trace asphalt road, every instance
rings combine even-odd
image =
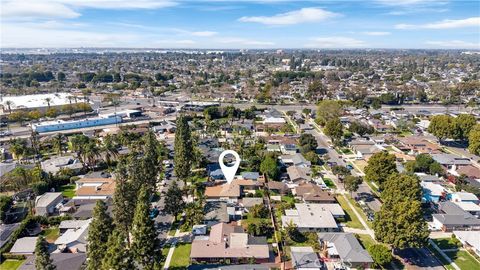
[[[405,261],[408,269],[421,269],[440,270],[444,270],[443,264],[426,248],[409,248],[400,251],[398,255]]]
[[[335,162],[341,166],[347,166],[346,162],[342,159],[335,149],[329,147],[330,143],[329,144],[330,139],[326,135],[322,134],[315,129],[305,132],[311,134],[317,139],[318,147],[326,150],[330,161]],[[359,187],[358,191],[353,194],[356,196],[360,196],[364,198],[367,205],[374,211],[379,211],[381,206],[381,202],[376,198],[370,188],[366,183],[362,183]],[[352,169],[352,174],[356,176],[358,175],[356,171]],[[338,183],[335,184],[340,187]]]

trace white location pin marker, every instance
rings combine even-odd
[[[220,154],[219,158],[219,162],[223,175],[224,173],[225,178],[227,181],[227,183],[231,183],[234,178],[241,161],[239,156],[238,153],[232,150],[225,150]],[[226,155],[227,155],[230,154],[234,156],[235,158],[235,163],[234,165],[230,167],[225,165],[223,160]]]

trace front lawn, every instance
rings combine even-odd
[[[345,219],[346,225],[347,227],[360,229],[364,229],[364,227],[359,220],[353,211],[349,206],[344,197],[342,196],[337,196],[336,198],[339,204],[340,204],[346,215]]]
[[[190,264],[190,259],[191,243],[179,243],[175,249],[171,260],[169,268],[172,269],[186,269]]]
[[[336,188],[336,187],[333,181],[332,180],[332,179],[326,177],[324,178],[323,179],[324,183],[328,186],[326,187],[332,188]]]
[[[457,239],[451,238],[439,238],[437,239],[432,239],[432,240],[439,248],[443,250],[446,249],[454,249],[460,247],[456,244],[459,243],[460,243]],[[461,243],[460,246],[461,248]]]
[[[70,184],[62,186],[59,189],[60,192],[62,192],[63,197],[69,198],[73,198],[75,195],[75,184]]]
[[[15,270],[20,267],[25,260],[17,260],[7,259],[1,264],[0,265],[0,270]]]
[[[365,249],[367,249],[371,246],[375,244],[375,242],[370,235],[366,234],[355,234],[356,237]]]
[[[448,257],[450,258],[463,270],[463,269],[467,270],[474,269],[480,269],[480,263],[471,255],[466,251],[462,250],[458,250],[458,251],[445,252]]]

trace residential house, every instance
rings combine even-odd
[[[314,251],[312,247],[308,246],[303,247],[292,246],[290,249],[290,256],[292,260],[292,268],[298,270],[319,270],[323,269],[323,262],[319,259],[318,254]]]
[[[327,250],[328,257],[329,261],[336,260],[346,266],[350,268],[358,268],[365,269],[370,268],[370,266],[373,262],[372,258],[369,254],[361,245],[354,235],[351,233],[346,233],[340,232],[338,233],[318,233],[318,239],[322,248]]]
[[[87,223],[86,221],[82,226],[74,228],[67,229],[60,237],[55,240],[55,244],[60,251],[67,251],[71,253],[84,253],[86,252],[88,229],[92,220],[93,219],[89,219]]]
[[[52,260],[52,264],[56,266],[56,270],[78,270],[83,269],[86,258],[86,253],[50,253],[50,259]],[[36,270],[35,264],[35,260],[36,256],[28,256],[25,261],[17,270]]]
[[[219,223],[226,223],[230,222],[230,217],[228,213],[227,207],[227,202],[223,201],[208,201],[205,203],[204,210],[204,223],[208,226],[212,226]]]
[[[10,240],[11,236],[15,230],[19,227],[21,223],[15,223],[11,224],[0,224],[0,249]]]
[[[287,155],[292,155],[296,154],[299,150],[298,146],[295,144],[282,144],[280,145],[280,149],[282,153],[282,154]]]
[[[37,197],[35,201],[35,211],[36,215],[44,216],[48,216],[54,213],[55,213],[58,208],[57,206],[62,203],[64,198],[63,197],[61,192],[47,192],[42,195],[38,196]]]
[[[112,198],[114,193],[116,184],[114,178],[83,178],[76,181],[76,194],[74,199],[95,199],[93,200],[99,199],[106,200],[104,199]]]
[[[241,226],[236,226],[223,223],[219,223],[211,227],[210,236],[196,236],[192,242],[190,257],[191,261],[195,263],[200,263],[204,262],[209,263],[213,263],[224,262],[228,264],[235,264],[252,263],[253,260],[256,263],[264,263],[269,261],[270,255],[269,248],[265,237],[257,237],[251,236],[244,232]]]
[[[307,167],[303,167],[291,166],[287,168],[287,173],[291,182],[299,182],[303,181],[304,182],[308,182],[312,179],[311,176],[311,169]]]
[[[438,203],[441,199],[446,197],[446,192],[445,188],[441,185],[436,183],[430,182],[421,182],[420,184],[422,188],[423,193],[422,194],[422,202],[427,203],[433,202],[434,203]]]
[[[35,250],[36,244],[38,237],[24,237],[16,240],[9,253],[17,255],[30,255],[34,254]]]
[[[467,250],[470,250],[477,254],[477,256],[480,256],[480,233],[477,231],[452,231],[455,236],[463,245]]]
[[[438,145],[434,143],[430,142],[426,139],[421,137],[415,136],[410,136],[408,137],[399,138],[400,143],[401,144],[396,147],[400,149],[400,150],[408,152],[412,154],[422,154],[420,153],[429,154],[437,154],[441,153],[441,147]]]
[[[317,204],[295,204],[295,209],[289,209],[285,210],[285,214],[281,218],[283,227],[287,227],[291,223],[295,224],[300,232],[305,232],[313,231],[320,232],[329,232],[338,231],[339,228],[335,220],[333,215],[330,211],[323,208]]]
[[[458,169],[458,167],[471,165],[471,162],[469,158],[465,158],[457,156],[457,155],[441,153],[442,154],[433,154],[431,155],[433,159],[442,165],[445,169],[454,171]]]
[[[280,158],[281,161],[284,165],[289,166],[305,167],[309,167],[311,166],[311,162],[305,159],[305,157],[300,153],[294,153],[296,154],[288,155],[282,155]]]
[[[263,198],[255,197],[245,197],[241,199],[240,205],[245,208],[248,209],[249,209],[256,205],[263,205],[264,203]]]
[[[86,224],[90,223],[90,220],[88,219],[86,220],[64,220],[60,223],[58,228],[59,228],[60,233],[65,233],[67,230],[72,229],[78,229],[85,225]]]
[[[451,194],[451,200],[454,202],[471,202],[477,204],[479,204],[480,200],[479,199],[475,194],[467,192],[456,192]]]
[[[41,167],[43,171],[54,174],[58,172],[63,169],[67,169],[73,171],[71,172],[78,173],[83,168],[83,164],[76,158],[70,155],[66,155],[68,156],[61,156],[53,157],[44,161],[41,162]]]
[[[333,194],[327,191],[323,190],[320,186],[310,183],[304,183],[294,188],[292,193],[297,197],[302,200],[306,203],[336,203],[336,200]]]
[[[456,230],[480,230],[480,219],[467,212],[455,203],[450,201],[444,202],[439,202],[439,214],[432,214],[432,221],[431,225],[433,229],[441,230],[446,232],[450,232]]]
[[[285,194],[289,193],[290,190],[286,184],[282,182],[273,181],[269,181],[267,184],[268,189],[273,192],[279,194]]]

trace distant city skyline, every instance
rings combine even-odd
[[[126,48],[243,49],[273,49],[277,48],[318,49],[395,48],[416,49],[480,49],[480,1],[428,0],[313,1],[254,0],[234,1],[210,0],[191,1],[177,0],[102,0],[98,1],[84,0],[0,0],[1,9],[0,48],[69,48],[76,47]]]

